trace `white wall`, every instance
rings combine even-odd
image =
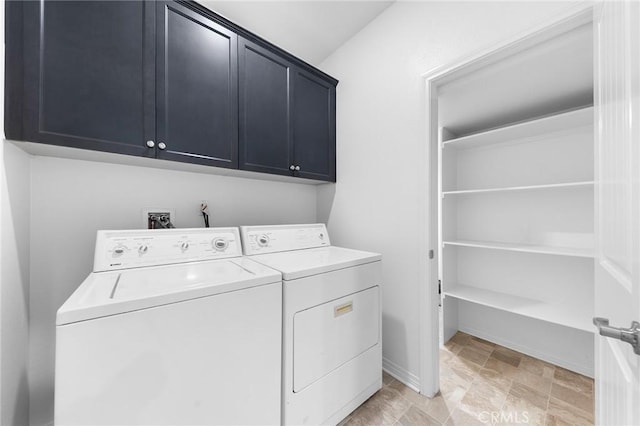
[[[426,190],[419,182],[422,147],[426,140],[423,112],[424,88],[423,73],[447,64],[465,55],[513,36],[569,7],[568,3],[554,2],[397,2],[322,63],[320,67],[340,80],[337,96],[337,185],[318,188],[318,220],[327,222],[333,243],[383,253],[384,286],[382,295],[383,311],[383,355],[386,367],[393,369],[405,381],[419,386],[419,264],[427,260],[418,258],[419,242],[417,231],[420,223],[418,195]]]
[[[29,155],[4,142],[4,83],[0,87],[0,140],[2,144],[0,148],[0,425],[25,426],[29,424],[28,363],[29,263],[29,216],[30,178]],[[4,41],[0,46],[0,82],[4,82]],[[4,4],[0,9],[0,37],[4,38]]]
[[[234,226],[250,224],[308,223],[316,221],[316,187],[312,185],[267,181],[74,160],[35,156],[31,161],[31,247],[30,346],[29,383],[31,391],[30,412],[32,425],[43,425],[53,420],[55,312],[91,270],[96,230],[101,229],[121,229],[140,228],[142,224],[142,209],[148,207],[165,207],[176,209],[176,227],[203,227],[203,221],[198,209],[200,200],[208,199],[211,212],[211,226]]]
[[[4,143],[0,149],[0,161],[2,172],[0,187],[0,227],[1,231],[0,250],[1,255],[0,274],[0,346],[1,350],[0,381],[2,401],[0,408],[0,425],[25,426],[29,424],[28,418],[29,406],[28,386],[29,292],[29,246],[30,170],[29,155],[8,143]]]

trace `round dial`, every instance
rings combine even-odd
[[[182,242],[180,246],[180,247],[182,251],[186,251],[189,247],[189,243],[187,242]]]
[[[147,253],[148,249],[148,246],[145,244],[141,244],[138,248],[138,253],[142,255]]]
[[[119,244],[112,249],[112,253],[113,257],[118,257],[123,255],[127,249],[125,245]]]
[[[257,242],[260,247],[264,247],[268,246],[270,240],[268,235],[264,234],[261,235],[257,237]]]
[[[213,248],[217,251],[223,251],[227,249],[229,244],[229,241],[224,238],[220,237],[213,240],[212,239],[212,244]]]

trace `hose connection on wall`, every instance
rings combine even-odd
[[[208,204],[206,201],[202,201],[200,207],[200,211],[203,217],[205,227],[209,229],[209,213]]]

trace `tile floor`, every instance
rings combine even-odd
[[[345,426],[376,425],[463,425],[511,424],[548,425],[593,425],[594,385],[592,379],[469,335],[458,332],[440,352],[440,376],[441,392],[432,399],[422,396],[387,374],[383,372],[383,388],[345,419],[341,424]]]

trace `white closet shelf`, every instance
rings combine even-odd
[[[500,192],[519,191],[550,189],[556,189],[579,187],[588,187],[594,185],[594,181],[582,181],[576,182],[550,184],[506,187],[480,189],[461,190],[445,191],[441,192],[443,196],[452,195],[465,194],[488,193]]]
[[[565,132],[570,129],[591,126],[593,122],[593,107],[588,107],[548,116],[528,121],[516,123],[508,126],[501,127],[483,132],[448,140],[442,142],[443,147],[469,148],[475,146],[488,145],[527,139],[532,139],[542,135],[547,135],[558,132]]]
[[[584,331],[593,333],[594,329],[591,323],[593,315],[592,307],[586,306],[572,306],[568,304],[555,304],[508,294],[464,285],[456,284],[445,289],[445,296],[463,300],[520,315],[549,322]]]
[[[443,245],[461,246],[468,247],[483,248],[501,250],[532,253],[578,257],[593,258],[594,254],[593,249],[586,248],[560,247],[515,243],[509,243],[482,241],[458,240],[443,241]]]

